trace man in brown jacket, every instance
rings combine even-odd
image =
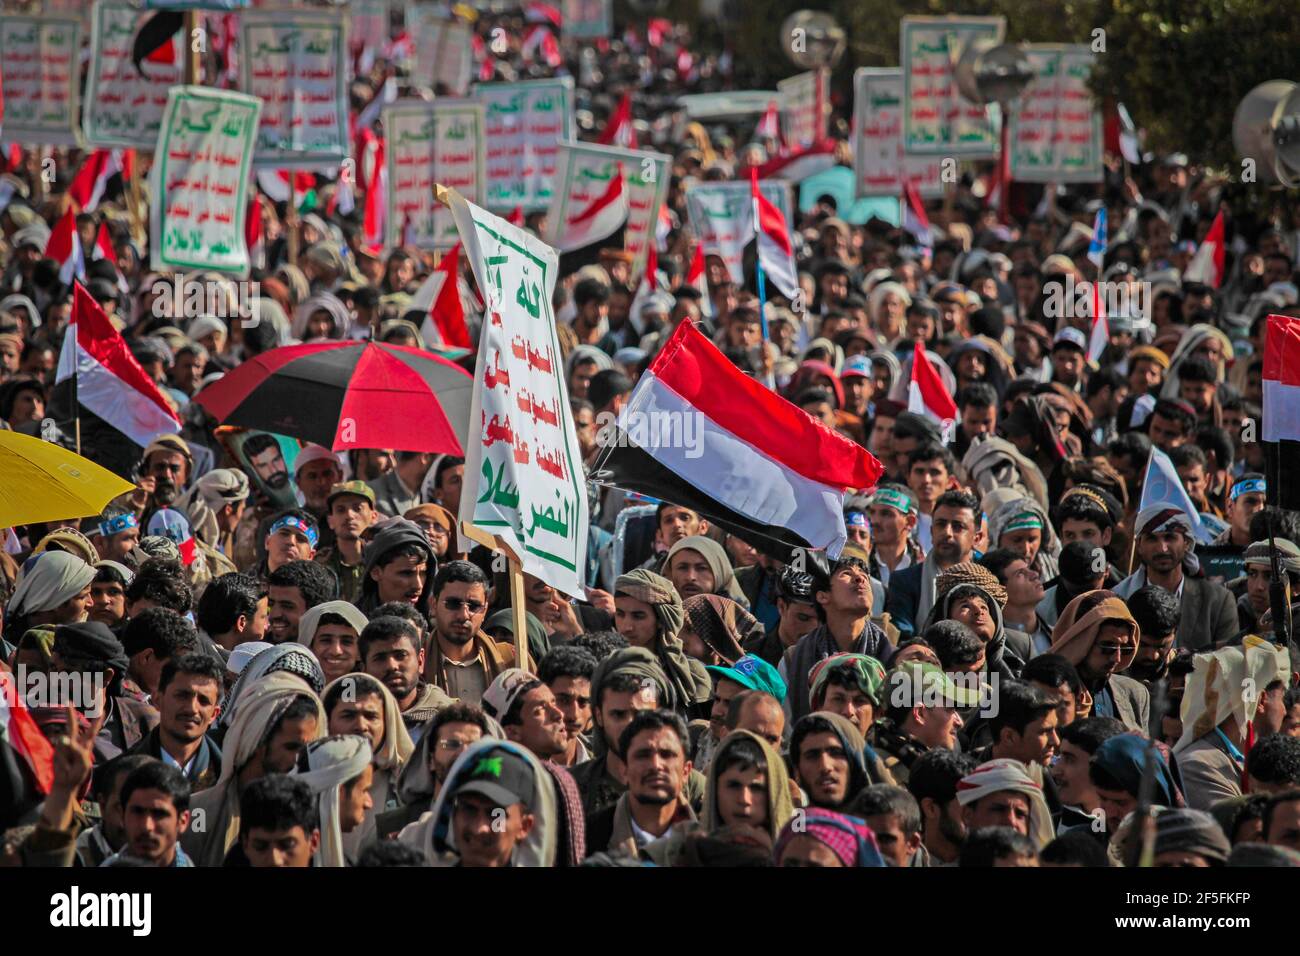
[[[439,568],[434,582],[430,614],[434,626],[428,640],[423,671],[424,681],[439,687],[452,697],[468,705],[478,706],[485,690],[502,671],[515,666],[515,652],[512,645],[494,640],[481,629],[488,607],[486,576],[477,566],[467,561],[451,561]],[[521,666],[530,670],[534,665],[529,659]]]

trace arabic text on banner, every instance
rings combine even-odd
[[[574,138],[574,126],[572,77],[527,82],[478,84],[474,88],[474,97],[485,104],[486,166],[485,204],[491,209],[510,211],[518,205],[529,211],[548,208],[554,191],[560,140]]]
[[[251,164],[261,108],[261,100],[244,94],[193,86],[176,86],[171,88],[150,174],[151,214],[150,229],[151,267],[156,271],[211,270],[244,274],[250,269],[244,229]]]
[[[854,158],[855,196],[902,196],[904,170],[922,198],[939,198],[943,193],[941,156],[906,156],[902,144],[901,71],[897,68],[859,68],[854,74]]]
[[[733,281],[740,285],[744,285],[743,253],[746,246],[754,240],[751,186],[748,182],[691,183],[686,194],[689,219],[707,254],[721,256]],[[759,191],[780,210],[788,223],[793,222],[789,183],[779,180],[760,180]]]
[[[996,111],[967,101],[959,94],[953,72],[953,61],[972,40],[990,38],[1001,44],[1005,33],[1005,17],[904,17],[900,29],[900,58],[903,80],[903,132],[905,153],[989,159],[997,155],[998,129],[992,118]]]
[[[777,85],[781,100],[781,121],[783,134],[788,145],[793,148],[807,148],[822,140],[827,135],[827,70],[807,72],[779,81]]]
[[[468,93],[473,69],[472,34],[468,25],[458,21],[447,19],[444,8],[437,4],[409,3],[406,8],[406,28],[414,43],[414,62],[411,74],[413,81],[432,88],[439,95],[463,96]]]
[[[485,177],[484,107],[480,102],[464,99],[440,98],[432,102],[402,103],[385,107],[380,115],[387,139],[386,159],[389,180],[386,245],[391,248],[409,243],[424,249],[448,249],[457,242],[456,226],[449,212],[434,201],[434,185],[440,183],[456,190],[469,201],[479,200]]]
[[[76,19],[13,15],[7,12],[0,20],[0,72],[3,84],[3,132],[6,141],[55,145],[76,145],[78,141],[78,107],[80,83],[80,53],[81,23]]]
[[[667,196],[671,159],[664,154],[583,143],[561,143],[557,179],[560,186],[553,198],[547,218],[547,241],[558,246],[563,224],[579,210],[587,209],[607,185],[618,164],[622,164],[629,211],[624,233],[624,250],[632,254],[631,281],[636,284],[644,270],[650,241],[654,241],[658,213]]]
[[[347,80],[347,22],[339,11],[254,10],[241,14],[241,90],[262,99],[263,107],[254,159],[255,165],[281,168],[336,167],[349,155]]]
[[[612,32],[612,0],[562,0],[562,31],[565,37],[580,39],[597,39],[610,37]]]
[[[1009,140],[1012,179],[1031,182],[1097,182],[1103,179],[1101,118],[1087,84],[1095,58],[1089,46],[1032,44],[1026,47],[1026,54],[1034,68],[1035,77],[1010,113]]]
[[[93,6],[91,51],[83,123],[85,139],[91,145],[102,147],[124,147],[151,150],[157,141],[170,87],[183,82],[184,52],[177,34],[168,41],[172,49],[172,63],[162,63],[146,60],[142,62],[143,75],[132,61],[133,36],[140,24],[150,16],[124,0],[101,0]]]
[[[568,393],[551,301],[558,269],[558,253],[537,238],[451,193],[450,205],[464,249],[485,302],[485,319],[480,340],[465,467],[466,485],[458,517],[502,538],[522,559],[523,569],[570,596],[583,596],[581,577],[587,548],[588,518],[586,483],[576,435],[568,409]]]

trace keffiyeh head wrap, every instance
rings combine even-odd
[[[676,589],[668,579],[645,569],[637,569],[617,577],[615,584],[615,595],[621,594],[652,606],[655,614],[659,633],[664,636],[671,637],[675,636],[684,622],[685,614],[681,598]]]
[[[775,846],[773,858],[778,867],[790,843],[798,836],[808,836],[830,849],[845,867],[885,867],[886,863],[879,850],[874,833],[863,820],[825,809],[809,807],[793,817],[782,829]]]
[[[752,615],[730,599],[714,594],[693,596],[683,602],[685,621],[703,642],[729,665],[734,663],[745,653],[741,645],[761,625]]]
[[[77,556],[63,551],[48,551],[32,557],[26,562],[9,602],[8,616],[52,611],[80,593],[93,581],[96,572],[92,566]]]
[[[1287,648],[1270,643],[1255,635],[1247,635],[1239,646],[1229,646],[1194,656],[1192,673],[1187,676],[1180,714],[1183,732],[1173,751],[1178,754],[1198,739],[1210,733],[1232,715],[1243,729],[1250,723],[1256,706],[1269,685],[1278,680],[1290,684],[1291,662]]]
[[[1156,820],[1155,855],[1170,852],[1184,852],[1197,854],[1213,864],[1225,865],[1232,849],[1226,836],[1212,815],[1204,811],[1183,808],[1165,810],[1157,814]]]
[[[736,579],[731,562],[723,546],[706,535],[693,535],[678,541],[669,551],[665,559],[660,573],[666,576],[671,566],[672,560],[682,550],[693,550],[700,554],[708,564],[714,576],[715,582],[713,593],[730,598],[747,610],[750,603]]]
[[[962,808],[996,792],[1011,791],[1027,796],[1029,806],[1029,836],[1040,850],[1054,838],[1054,829],[1049,811],[1040,787],[1027,773],[1020,761],[1010,758],[1000,758],[986,762],[958,782],[956,796]]]
[[[324,738],[309,744],[301,754],[298,765],[292,775],[304,781],[318,798],[321,827],[321,841],[316,857],[318,865],[329,867],[346,867],[342,839],[339,800],[342,786],[359,776],[372,761],[373,757],[370,741],[359,735],[342,735]]]
[[[232,726],[239,710],[243,705],[244,696],[252,684],[265,676],[275,673],[282,673],[299,681],[302,690],[318,696],[323,691],[325,683],[324,673],[315,655],[306,647],[295,642],[276,645],[261,652],[248,663],[231,689],[227,698],[221,720],[227,726]]]

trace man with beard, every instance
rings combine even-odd
[[[423,613],[427,612],[426,600],[429,590],[429,580],[437,566],[427,537],[418,525],[403,518],[395,518],[385,523],[364,548],[361,591],[357,606],[364,613],[371,615],[377,606],[390,602],[410,603]]]
[[[306,507],[320,523],[329,515],[328,499],[335,485],[343,480],[343,472],[336,454],[320,445],[308,444],[299,451],[295,459],[295,483],[302,496]]]
[[[257,433],[248,438],[242,447],[243,454],[264,486],[271,492],[280,492],[289,485],[289,473],[279,444],[275,437],[268,433]]]
[[[153,699],[159,710],[159,724],[128,753],[150,756],[182,770],[194,794],[215,784],[221,766],[221,751],[206,734],[220,712],[224,676],[222,666],[205,654],[193,653],[175,657],[163,666],[157,692]]]
[[[1149,724],[1150,696],[1145,686],[1120,672],[1128,669],[1137,653],[1138,627],[1125,603],[1113,591],[1097,590],[1080,595],[1065,608],[1054,630],[1054,643],[1049,653],[1059,655],[1076,668],[1085,688],[1092,696],[1091,715],[1117,718],[1131,731],[1145,733]]]
[[[429,811],[446,781],[452,766],[467,747],[493,732],[487,718],[479,708],[455,703],[441,708],[424,728],[420,743],[397,781],[397,794],[402,803],[401,807],[376,815],[376,832],[383,838],[391,837]]]
[[[1134,593],[1126,603],[1138,626],[1139,634],[1138,650],[1125,674],[1146,686],[1152,701],[1149,730],[1150,735],[1158,739],[1162,719],[1167,710],[1165,681],[1168,669],[1176,654],[1175,642],[1180,610],[1177,600],[1170,591],[1155,585],[1147,585]]]
[[[543,761],[550,760],[564,753],[567,741],[564,718],[549,687],[534,675],[519,668],[510,668],[498,675],[484,693],[482,701],[485,712],[499,720],[508,740],[521,744]]]
[[[101,559],[119,562],[128,561],[128,556],[136,547],[140,539],[139,523],[134,512],[115,508],[110,508],[105,510],[95,530],[90,532],[91,538]]]
[[[1180,620],[1177,629],[1177,646],[1199,652],[1224,645],[1239,632],[1235,602],[1227,589],[1206,579],[1201,573],[1194,554],[1193,519],[1174,503],[1160,502],[1143,509],[1138,515],[1136,523],[1136,552],[1142,566],[1115,587],[1115,593],[1125,601],[1142,587],[1149,584],[1159,585],[1172,592],[1180,604]]]
[[[487,609],[487,578],[477,566],[467,561],[452,561],[440,568],[433,582],[432,607],[433,630],[428,643],[428,653],[422,664],[424,679],[463,703],[478,705],[488,687],[496,677],[516,664],[513,645],[495,640],[481,630]]]
[[[287,563],[272,572],[268,578],[268,628],[264,638],[275,645],[298,640],[300,618],[311,608],[335,599],[337,595],[337,582],[328,570],[310,560],[295,560]]]
[[[921,755],[911,767],[907,788],[920,806],[922,825],[922,842],[929,855],[932,866],[951,866],[956,864],[966,836],[966,828],[962,821],[961,808],[956,798],[958,784],[962,778],[973,772],[977,765],[972,757],[946,749],[935,749]]]
[[[424,681],[420,677],[425,661],[425,655],[416,626],[404,618],[393,616],[380,616],[370,620],[358,637],[362,669],[385,685],[396,700],[404,722],[413,741],[418,743],[425,723],[441,708],[454,702],[438,686]]]
[[[194,459],[189,445],[177,435],[162,435],[154,440],[144,451],[140,469],[143,479],[152,480],[153,487],[147,502],[146,513],[171,507],[188,483],[193,469]]]
[[[687,728],[682,718],[673,711],[649,710],[637,713],[619,736],[618,753],[626,769],[627,790],[615,804],[587,817],[588,853],[625,849],[641,857],[655,843],[664,838],[675,823],[695,820],[696,816],[684,794],[684,785],[692,769],[687,752],[689,745]]]
[[[319,539],[319,531],[315,518],[308,513],[299,509],[286,509],[275,516],[268,525],[264,543],[265,555],[265,574],[269,575],[285,564],[294,561],[312,561]]]
[[[334,538],[332,545],[318,551],[314,559],[331,570],[340,581],[340,599],[354,604],[360,599],[364,578],[363,544],[362,536],[375,522],[378,516],[374,506],[374,493],[365,482],[355,481],[333,484],[325,500],[325,516]]]

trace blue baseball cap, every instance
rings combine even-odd
[[[862,377],[871,378],[873,374],[873,364],[870,358],[865,355],[855,355],[845,360],[840,375],[841,379],[852,377]]]
[[[764,691],[783,703],[787,692],[787,685],[775,667],[757,655],[745,654],[730,666],[706,666],[707,670],[719,678],[729,680],[751,690]]]

